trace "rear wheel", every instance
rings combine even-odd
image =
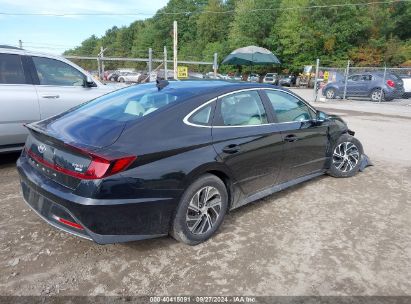
[[[383,90],[381,89],[375,89],[371,92],[370,96],[372,101],[375,102],[385,101],[385,95]]]
[[[195,245],[205,241],[212,236],[221,224],[223,220],[228,207],[228,196],[226,188],[223,182],[217,177],[210,174],[205,174],[189,186],[183,195],[178,206],[171,230],[171,235],[178,241],[191,245]]]
[[[330,168],[328,172],[331,176],[338,177],[350,177],[354,175],[358,172],[360,166],[361,158],[363,153],[363,149],[362,145],[359,140],[352,136],[347,134],[344,134],[338,139],[333,148],[333,153],[332,155]]]
[[[332,88],[328,89],[325,92],[325,94],[327,99],[335,99],[336,97],[336,90]]]

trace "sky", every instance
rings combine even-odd
[[[24,49],[60,54],[65,50],[79,45],[84,40],[94,34],[98,37],[102,36],[106,30],[114,26],[120,27],[131,23],[136,20],[149,18],[159,9],[165,6],[169,0],[67,0],[0,0],[0,44],[18,46],[18,41],[22,40]],[[65,14],[65,16],[23,15],[17,14]],[[93,14],[104,14],[137,14],[131,15],[113,16],[107,15],[97,16]],[[83,16],[77,14],[92,14],[94,15]]]

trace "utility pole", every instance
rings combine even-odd
[[[23,48],[23,44],[22,40],[19,40],[19,48],[22,49]]]
[[[167,80],[168,78],[167,60],[167,49],[165,45],[164,48],[164,79]]]
[[[174,21],[173,24],[173,61],[174,75],[174,79],[178,79],[177,68],[177,41],[178,37],[177,30],[177,21]]]
[[[344,100],[346,99],[347,85],[349,73],[350,65],[350,60],[348,60],[347,63],[346,71],[345,75],[344,86],[343,98]]]
[[[102,59],[101,61],[101,74],[100,79],[103,79],[104,77],[104,69],[105,69],[104,65],[104,61]],[[101,46],[100,57],[103,58],[104,58],[104,52],[105,48],[104,50],[103,46]]]

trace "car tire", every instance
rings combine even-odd
[[[385,94],[383,90],[380,89],[382,88],[378,88],[371,91],[370,97],[373,102],[381,102],[385,101]]]
[[[180,242],[190,245],[196,245],[205,241],[212,236],[222,223],[228,208],[228,195],[226,187],[222,180],[211,174],[207,174],[202,176],[195,181],[186,189],[179,202],[173,221],[170,233],[173,238]]]
[[[334,88],[330,88],[325,91],[325,95],[327,99],[335,99],[336,97],[336,90]]]
[[[125,82],[124,78],[121,78],[120,77],[119,82],[124,83]]]
[[[332,149],[331,162],[329,170],[326,172],[331,176],[340,178],[343,177],[350,177],[355,175],[359,170],[361,162],[361,158],[363,154],[363,149],[362,145],[360,141],[354,137],[348,134],[344,134],[337,140]]]

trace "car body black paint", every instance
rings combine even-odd
[[[32,208],[50,223],[50,210],[55,210],[85,227],[83,232],[64,226],[64,230],[86,237],[102,244],[143,239],[168,234],[175,210],[184,191],[193,181],[204,173],[211,172],[223,178],[228,188],[231,209],[253,200],[323,173],[328,169],[331,152],[330,148],[340,135],[349,132],[345,122],[337,116],[329,116],[324,122],[313,119],[303,122],[277,123],[273,109],[267,101],[263,90],[273,89],[283,91],[298,97],[286,89],[269,85],[251,83],[233,83],[221,81],[199,81],[171,82],[164,90],[188,90],[193,93],[190,98],[171,104],[135,121],[127,122],[119,136],[110,145],[87,147],[102,156],[136,155],[137,159],[125,171],[97,180],[80,180],[74,189],[67,186],[38,170],[30,161],[25,149],[17,163],[22,183],[24,198]],[[267,113],[268,123],[260,126],[225,127],[195,126],[183,122],[186,116],[209,101],[231,92],[251,89],[258,90]],[[74,144],[82,148],[83,142],[75,142],[74,132],[63,126],[59,135],[55,128],[50,132],[50,126],[64,120],[64,114],[30,125],[31,137],[57,147]],[[229,145],[238,145],[240,151],[232,153],[223,151]],[[212,119],[217,119],[218,100],[213,102]],[[284,138],[291,134],[297,135],[299,140],[288,142]],[[87,124],[86,118],[80,124]],[[42,200],[48,204],[38,204]],[[71,142],[64,142],[69,137]],[[98,141],[99,135],[94,140]]]

